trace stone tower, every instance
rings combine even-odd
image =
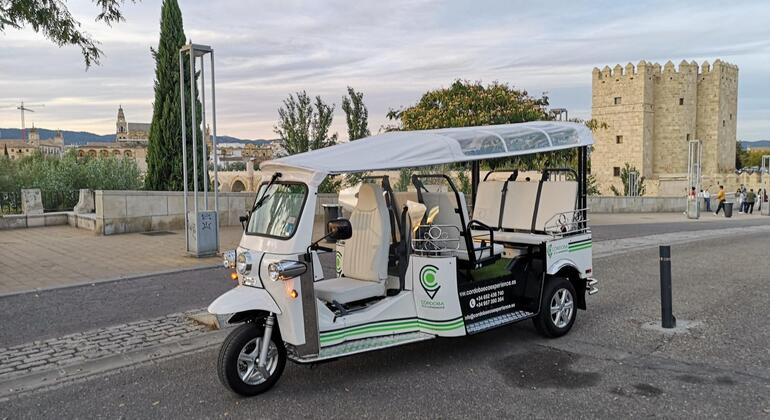
[[[592,171],[603,194],[611,194],[610,185],[623,191],[619,173],[626,163],[635,167],[646,179],[647,195],[681,195],[686,187],[688,140],[700,139],[703,143],[702,173],[705,177],[734,171],[736,140],[737,86],[738,70],[736,66],[716,60],[713,67],[706,62],[700,67],[694,62],[681,61],[678,68],[670,61],[663,66],[640,61],[635,68],[630,62],[624,67],[617,65],[612,69],[606,66],[601,70],[594,68],[592,79],[592,118],[605,123],[610,127],[596,131],[594,150],[591,156]]]
[[[121,104],[118,110],[116,125],[116,140],[124,140],[128,138],[128,128],[123,109]]]

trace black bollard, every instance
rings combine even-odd
[[[672,312],[672,295],[671,272],[671,259],[670,246],[659,246],[660,260],[660,273],[661,295],[662,327],[668,329],[676,327],[676,320]]]

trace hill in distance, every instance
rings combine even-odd
[[[74,131],[62,130],[64,138],[65,145],[81,145],[90,142],[115,142],[115,134],[111,134],[101,135],[89,132],[81,131]],[[249,139],[242,139],[234,137],[221,135],[216,138],[219,143],[234,143],[263,145],[271,143],[273,140],[257,139],[253,140]],[[17,128],[0,128],[0,140],[17,140],[22,138],[21,130]],[[41,140],[51,139],[56,135],[56,130],[41,128],[37,128],[40,136]]]
[[[770,140],[759,140],[757,141],[741,141],[740,143],[742,148],[745,149],[749,148],[754,149],[770,149]]]

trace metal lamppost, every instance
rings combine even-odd
[[[691,140],[688,144],[688,171],[687,194],[686,214],[689,219],[698,219],[700,214],[699,199],[700,201],[699,193],[701,189],[702,172],[702,142],[699,140]],[[691,197],[691,192],[694,187],[695,191],[695,198]]]
[[[186,251],[197,257],[211,256],[219,252],[219,245],[218,164],[216,151],[217,143],[216,106],[215,89],[214,50],[209,46],[189,43],[181,48],[179,54],[180,89],[181,103],[183,168],[184,186],[184,209],[186,217]],[[206,82],[204,60],[205,55],[209,55],[211,73],[210,80],[212,102],[211,111],[212,129],[212,144],[214,160],[213,165],[214,176],[213,183],[213,212],[210,208],[208,197],[209,178],[207,164],[207,148],[204,128],[201,140],[202,146],[202,156],[198,160],[197,145],[197,127],[206,127],[206,101],[205,88]],[[186,57],[189,61],[190,93],[190,116],[192,131],[193,211],[188,210],[188,188],[187,147],[185,109],[186,104],[184,82],[184,61]],[[200,63],[201,116],[199,122],[196,113],[196,62]],[[203,206],[199,206],[200,195],[198,181],[198,172],[199,162],[204,175],[203,190]]]

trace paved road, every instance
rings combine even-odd
[[[674,232],[684,232],[730,228],[770,225],[770,217],[739,219],[741,218],[735,218],[728,220],[721,218],[710,217],[695,221],[686,221],[682,215],[683,221],[679,222],[647,223],[627,224],[629,223],[598,225],[592,227],[594,241],[600,241],[612,239],[618,239]]]
[[[597,259],[593,267],[601,280],[601,293],[591,298],[589,311],[582,312],[573,332],[560,340],[542,341],[527,322],[474,337],[433,341],[349,358],[311,368],[290,365],[275,391],[255,399],[238,399],[226,393],[216,379],[214,369],[216,349],[164,359],[54,389],[35,392],[0,403],[0,418],[123,417],[332,417],[489,417],[498,416],[643,417],[662,413],[674,417],[761,417],[770,406],[770,353],[770,331],[765,324],[764,296],[768,296],[766,252],[770,240],[758,235],[674,245],[675,313],[679,319],[699,322],[690,333],[669,337],[641,327],[658,317],[657,253],[651,250]],[[0,336],[4,346],[206,306],[212,298],[231,286],[224,270],[208,270],[0,298],[0,313],[4,313]],[[655,233],[649,225],[597,226],[594,233],[607,239]]]
[[[36,340],[42,340],[72,333],[161,316],[207,306],[215,297],[232,287],[233,283],[224,267],[119,281],[0,297],[0,311],[3,321],[0,325],[0,347],[8,347]]]
[[[267,418],[320,417],[333,418],[562,417],[579,418],[702,417],[767,418],[770,390],[770,329],[766,328],[765,299],[770,293],[763,262],[770,239],[755,235],[719,241],[721,252],[715,252],[716,240],[679,245],[673,247],[675,312],[680,321],[689,320],[699,323],[686,334],[670,336],[641,327],[658,317],[657,253],[653,250],[597,259],[595,269],[602,277],[602,292],[592,297],[589,311],[581,312],[572,334],[557,340],[542,340],[528,322],[472,337],[429,341],[395,349],[361,355],[310,368],[290,364],[274,391],[254,399],[239,399],[225,392],[216,379],[214,368],[216,348],[158,361],[51,390],[33,393],[2,403],[0,411],[13,418],[51,418],[84,417],[113,418]]]

